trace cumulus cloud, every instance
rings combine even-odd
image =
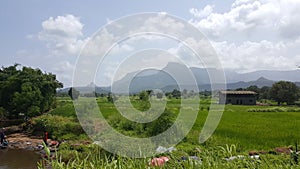
[[[191,8],[190,11],[190,13],[196,17],[203,18],[201,17],[205,17],[211,14],[213,11],[214,6],[208,5],[207,5],[201,10],[199,10],[195,8]]]
[[[300,26],[299,22],[300,18],[300,15],[298,11],[300,8],[300,1],[296,0],[266,0],[262,1],[256,0],[236,0],[232,5],[229,11],[222,13],[212,12],[204,18],[198,18],[200,12],[196,11],[203,11],[207,10],[207,6],[201,10],[197,10],[193,8],[190,11],[194,18],[190,19],[190,23],[194,24],[197,27],[205,33],[211,38],[218,38],[223,36],[227,34],[233,34],[237,32],[242,32],[246,34],[249,32],[251,32],[255,34],[265,30],[276,32],[278,36],[281,36],[285,38],[296,38],[300,36],[300,29],[295,29]]]
[[[42,31],[39,32],[38,37],[41,40],[46,42],[47,46],[47,47],[52,54],[59,55],[67,55],[65,54],[73,55],[78,53],[82,46],[84,42],[82,30],[84,25],[80,22],[80,18],[76,17],[73,15],[66,15],[64,16],[50,17],[50,18],[42,22]]]
[[[269,41],[264,40],[259,42],[254,42],[246,41],[238,45],[224,41],[222,42],[213,42],[213,45],[216,51],[220,58],[224,68],[235,70],[242,72],[246,72],[258,70],[287,70],[294,69],[296,64],[300,62],[300,57],[299,49],[300,41],[296,40],[292,42],[286,43],[282,41],[274,43]]]
[[[200,11],[205,11],[206,7],[202,9],[196,10],[192,8],[189,12],[194,16],[189,21],[207,36],[211,41],[225,68],[242,71],[251,71],[267,69],[277,69],[281,70],[294,69],[296,64],[299,63],[300,50],[299,49],[300,29],[298,29],[300,26],[300,14],[298,11],[300,8],[300,1],[296,0],[265,0],[261,1],[257,0],[236,0],[228,11],[221,13],[212,11],[207,16],[200,18],[199,15]]]

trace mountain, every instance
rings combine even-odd
[[[246,88],[250,86],[255,85],[259,87],[260,88],[264,86],[266,86],[271,87],[276,81],[269,80],[263,77],[260,77],[260,78],[254,81],[251,81],[247,82],[241,81],[233,83],[229,83],[226,85],[226,89],[233,89],[242,88]],[[179,89],[177,85],[167,85],[169,86],[165,86],[162,90],[166,92],[170,92],[176,89],[180,90]],[[201,84],[203,85],[198,85],[198,89],[199,91],[203,91],[206,90],[211,91],[211,85],[209,84]],[[184,89],[191,90],[195,90],[195,87],[194,87],[190,85],[185,85],[181,87]],[[223,85],[221,84],[215,84],[215,88],[219,89],[220,90],[224,90]]]
[[[113,93],[128,93],[128,88],[130,93],[134,93],[138,92],[142,90],[155,89],[161,89],[166,86],[171,85],[175,85],[176,87],[177,82],[182,84],[185,85],[193,84],[192,77],[193,74],[188,67],[185,66],[178,63],[170,62],[166,67],[161,70],[145,70],[139,73],[137,72],[133,72],[128,74],[123,78],[120,80],[113,83],[112,88]],[[151,71],[151,73],[148,72]]]
[[[212,68],[207,69],[203,68],[193,67],[189,68],[184,65],[174,62],[170,62],[161,70],[156,70],[152,69],[148,70],[144,70],[140,72],[133,72],[129,73],[119,80],[114,82],[111,87],[99,87],[92,83],[85,87],[80,87],[80,91],[90,91],[90,87],[95,87],[97,93],[107,93],[111,91],[111,89],[113,93],[136,93],[142,90],[159,89],[166,91],[171,91],[174,89],[179,89],[178,82],[183,89],[194,90],[198,89],[202,91],[205,90],[211,90],[210,80],[209,78],[208,71],[213,74],[223,73],[221,70]],[[299,73],[300,75],[300,70],[281,71],[275,70],[265,70],[257,71],[246,73],[238,73],[234,71],[230,70],[224,70],[227,85],[227,89],[245,88],[252,85],[255,85],[259,87],[270,86],[277,81],[283,80],[288,81],[296,82],[297,85],[300,86],[300,80]],[[196,81],[198,86],[193,86],[193,77],[190,76],[193,75]],[[215,86],[220,89],[222,89],[223,84],[216,84]],[[68,92],[69,88],[61,90],[64,92]]]
[[[90,93],[90,91],[96,91],[94,92],[99,93],[108,94],[110,91],[110,87],[104,87],[92,86],[94,87],[88,86],[84,86],[86,87],[76,87],[75,89],[79,91],[84,94],[85,93]],[[57,91],[59,93],[65,93],[67,94],[70,88],[69,86],[68,88],[64,88]]]
[[[160,89],[165,91],[169,91],[175,89],[173,88],[179,89],[176,81],[182,82],[181,87],[190,90],[195,90],[191,79],[187,72],[191,71],[194,76],[196,81],[198,85],[199,90],[210,90],[210,81],[208,71],[213,74],[224,73],[218,69],[209,68],[209,69],[193,67],[189,68],[183,65],[178,63],[170,62],[161,70],[148,70],[152,72],[151,73],[146,70],[140,73],[134,72],[128,74],[120,80],[115,82],[113,85],[114,91],[117,93],[128,93],[128,88],[130,93],[134,93],[138,92],[142,90],[153,89]],[[281,80],[292,81],[300,81],[299,74],[300,74],[300,70],[283,71],[279,71],[265,70],[246,73],[239,73],[229,70],[225,70],[225,76],[227,84],[227,89],[245,88],[252,85],[255,85],[259,87],[270,86],[277,81]],[[216,84],[217,88],[220,88],[224,85],[220,84]],[[123,84],[130,84],[129,87]]]

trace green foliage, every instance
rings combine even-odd
[[[266,99],[270,99],[270,89],[272,88],[265,86],[261,88],[259,94],[259,100]]]
[[[274,168],[300,168],[295,162],[294,156],[286,155],[271,155],[273,154],[260,155],[260,160],[255,160],[248,157],[248,151],[253,150],[264,150],[271,152],[276,147],[291,145],[296,141],[300,140],[300,136],[295,134],[300,126],[300,115],[297,107],[287,106],[283,107],[265,106],[267,107],[226,105],[221,122],[211,138],[203,144],[199,144],[199,134],[204,124],[207,117],[210,101],[203,98],[201,102],[200,110],[194,126],[187,136],[177,147],[178,150],[170,154],[163,154],[171,158],[163,168],[250,168],[261,168],[265,169]],[[67,145],[62,144],[57,158],[51,162],[52,168],[152,168],[148,164],[152,157],[139,159],[133,159],[105,153],[94,145],[86,145],[71,143]],[[112,103],[108,102],[105,98],[98,98],[98,102],[102,115],[107,118],[110,125],[125,135],[137,137],[147,137],[150,135],[160,133],[168,127],[167,125],[160,129],[162,123],[172,124],[180,108],[180,100],[176,99],[171,99],[167,101],[167,110],[162,114],[161,119],[146,124],[135,123],[124,118],[120,115]],[[55,137],[62,139],[78,140],[80,137],[77,130],[73,131],[75,127],[66,123],[78,124],[74,117],[72,118],[67,117],[72,107],[72,101],[59,98],[58,107],[50,112],[54,116],[41,116],[49,119],[45,120],[40,119],[40,124],[48,124],[45,126],[53,126],[57,131],[56,125],[67,133],[54,133]],[[235,155],[244,155],[244,158],[228,161],[224,159]],[[189,155],[194,155],[201,159],[201,162],[190,159]],[[261,109],[273,110],[267,113],[261,113]],[[141,102],[137,100],[133,104],[139,106]],[[191,100],[189,104],[199,104]],[[35,128],[42,128],[37,123]],[[187,160],[182,160],[182,157],[187,157]],[[249,110],[254,110],[250,114]],[[133,150],[136,145],[132,145]]]
[[[148,101],[149,99],[149,93],[146,91],[141,91],[139,94],[139,99],[142,101]]]
[[[179,90],[175,89],[174,89],[171,94],[172,94],[172,97],[178,99],[181,97],[181,92]]]
[[[67,168],[82,168],[86,169],[101,168],[106,168],[110,169],[119,168],[137,168],[135,169],[154,168],[179,169],[183,168],[188,169],[200,168],[199,169],[213,168],[218,169],[220,168],[225,169],[234,169],[245,168],[254,169],[258,168],[265,169],[275,168],[288,169],[295,169],[300,168],[300,166],[295,163],[290,162],[290,157],[286,155],[270,155],[272,154],[260,155],[260,159],[253,159],[244,154],[236,155],[235,148],[236,150],[235,145],[219,147],[209,147],[205,149],[199,149],[196,155],[192,157],[184,151],[177,151],[167,154],[160,155],[169,157],[169,161],[165,162],[164,167],[154,167],[149,164],[154,157],[142,158],[137,159],[106,154],[101,148],[95,146],[85,147],[81,150],[75,149],[63,149],[58,154],[58,158],[48,161],[52,168],[58,168],[62,169]],[[225,160],[233,155],[237,158],[230,160]],[[46,168],[40,163],[38,168]]]
[[[68,90],[68,94],[72,100],[77,100],[80,94],[80,92],[74,88],[72,87]]]
[[[175,119],[175,114],[170,112],[171,111],[164,111],[159,118],[151,122],[147,123],[137,123],[129,120],[125,118],[119,114],[111,115],[109,118],[109,124],[113,126],[113,127],[117,129],[124,134],[132,136],[141,137],[149,137],[154,136],[160,133],[161,133],[167,129],[171,126],[172,126]]]
[[[274,108],[267,108],[253,109],[248,109],[248,112],[285,112],[285,109],[276,107]]]
[[[112,92],[108,93],[107,100],[108,102],[113,103],[116,101],[117,101],[118,98],[112,93],[110,93]]]
[[[55,106],[55,99],[56,89],[62,87],[62,84],[56,80],[56,75],[49,73],[44,73],[38,69],[33,69],[29,67],[22,67],[22,69],[18,69],[18,64],[13,65],[15,66],[3,67],[0,70],[0,107],[2,107],[8,112],[10,117],[18,118],[18,114],[21,113],[25,114],[26,116],[33,117],[38,115],[49,110]]]
[[[175,114],[167,110],[165,112],[161,114],[161,116],[157,119],[147,124],[146,129],[148,137],[149,136],[155,136],[163,132],[172,126],[174,121],[176,117]]]
[[[0,119],[3,119],[8,116],[8,114],[6,110],[2,107],[0,107]]]
[[[72,117],[76,118],[77,117],[76,114],[73,103],[70,99],[68,100],[58,100],[57,103],[57,107],[49,112],[49,114],[54,115],[66,117]]]
[[[42,131],[47,131],[52,139],[64,140],[65,139],[77,139],[81,137],[80,135],[84,135],[84,132],[81,126],[74,118],[58,116],[54,115],[43,115],[38,117],[37,117],[30,120],[28,126],[28,130],[32,132],[33,134],[40,135],[44,132]]]
[[[162,99],[164,94],[162,92],[158,92],[156,95],[156,96],[158,99]]]
[[[270,90],[270,97],[276,101],[277,101],[279,105],[284,102],[285,102],[289,105],[292,104],[299,99],[298,89],[295,83],[290,82],[286,81],[280,81],[276,83],[275,83]]]

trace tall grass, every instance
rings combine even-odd
[[[275,168],[286,169],[293,169],[300,168],[300,166],[294,163],[288,155],[261,155],[259,159],[253,159],[246,155],[242,156],[241,154],[238,158],[231,160],[226,160],[227,157],[233,156],[237,155],[236,148],[234,145],[227,146],[221,147],[202,149],[198,152],[196,156],[190,157],[185,153],[180,151],[176,151],[168,154],[164,154],[162,155],[167,156],[171,159],[164,164],[163,168],[172,169],[194,169],[194,168],[205,169],[209,168],[222,169],[249,168],[252,169],[258,168],[265,169]],[[162,168],[160,167],[151,166],[149,162],[150,162],[153,157],[136,159],[118,156],[110,156],[104,155],[99,151],[100,149],[95,148],[98,152],[94,150],[91,151],[83,158],[76,154],[74,158],[68,161],[64,161],[60,158],[53,160],[47,160],[45,164],[45,162],[40,162],[38,166],[40,169],[51,166],[54,169],[75,169],[79,168],[86,169],[116,169],[114,168],[120,169],[125,168],[123,169],[132,168],[136,169],[155,168]]]
[[[259,160],[249,159],[247,153],[251,150],[261,150],[272,151],[275,147],[288,146],[300,141],[300,136],[299,132],[300,124],[300,117],[299,108],[293,107],[281,107],[269,106],[265,107],[251,106],[226,105],[221,121],[218,126],[212,137],[202,144],[199,144],[199,134],[204,124],[209,111],[210,102],[206,100],[201,100],[197,119],[192,129],[184,139],[177,147],[183,153],[175,154],[168,154],[172,159],[166,163],[165,168],[300,168],[299,166],[292,163],[289,156],[285,155],[261,155]],[[62,150],[60,153],[68,154],[66,158],[62,154],[55,160],[50,163],[53,168],[149,168],[148,162],[151,158],[139,159],[135,159],[98,153],[90,149],[84,153],[76,150]],[[53,110],[50,114],[66,117],[76,117],[72,102],[65,100],[61,100],[57,108]],[[98,98],[97,101],[102,114],[108,120],[119,114],[113,103],[108,102],[105,98]],[[167,109],[177,115],[180,109],[180,99],[169,99],[167,102]],[[190,160],[183,161],[181,158],[185,152],[184,156],[195,155],[201,159],[201,163]],[[239,155],[244,154],[246,158],[230,161],[223,160],[225,158],[231,156]],[[141,102],[133,101],[136,108],[142,108]],[[190,104],[198,104],[191,99]],[[195,151],[198,147],[202,151]]]

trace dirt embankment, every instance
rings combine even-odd
[[[8,143],[8,148],[14,149],[18,149],[35,150],[40,150],[42,147],[42,138],[37,137],[29,136],[23,133],[14,133],[6,136],[7,141],[8,139],[9,145]]]

